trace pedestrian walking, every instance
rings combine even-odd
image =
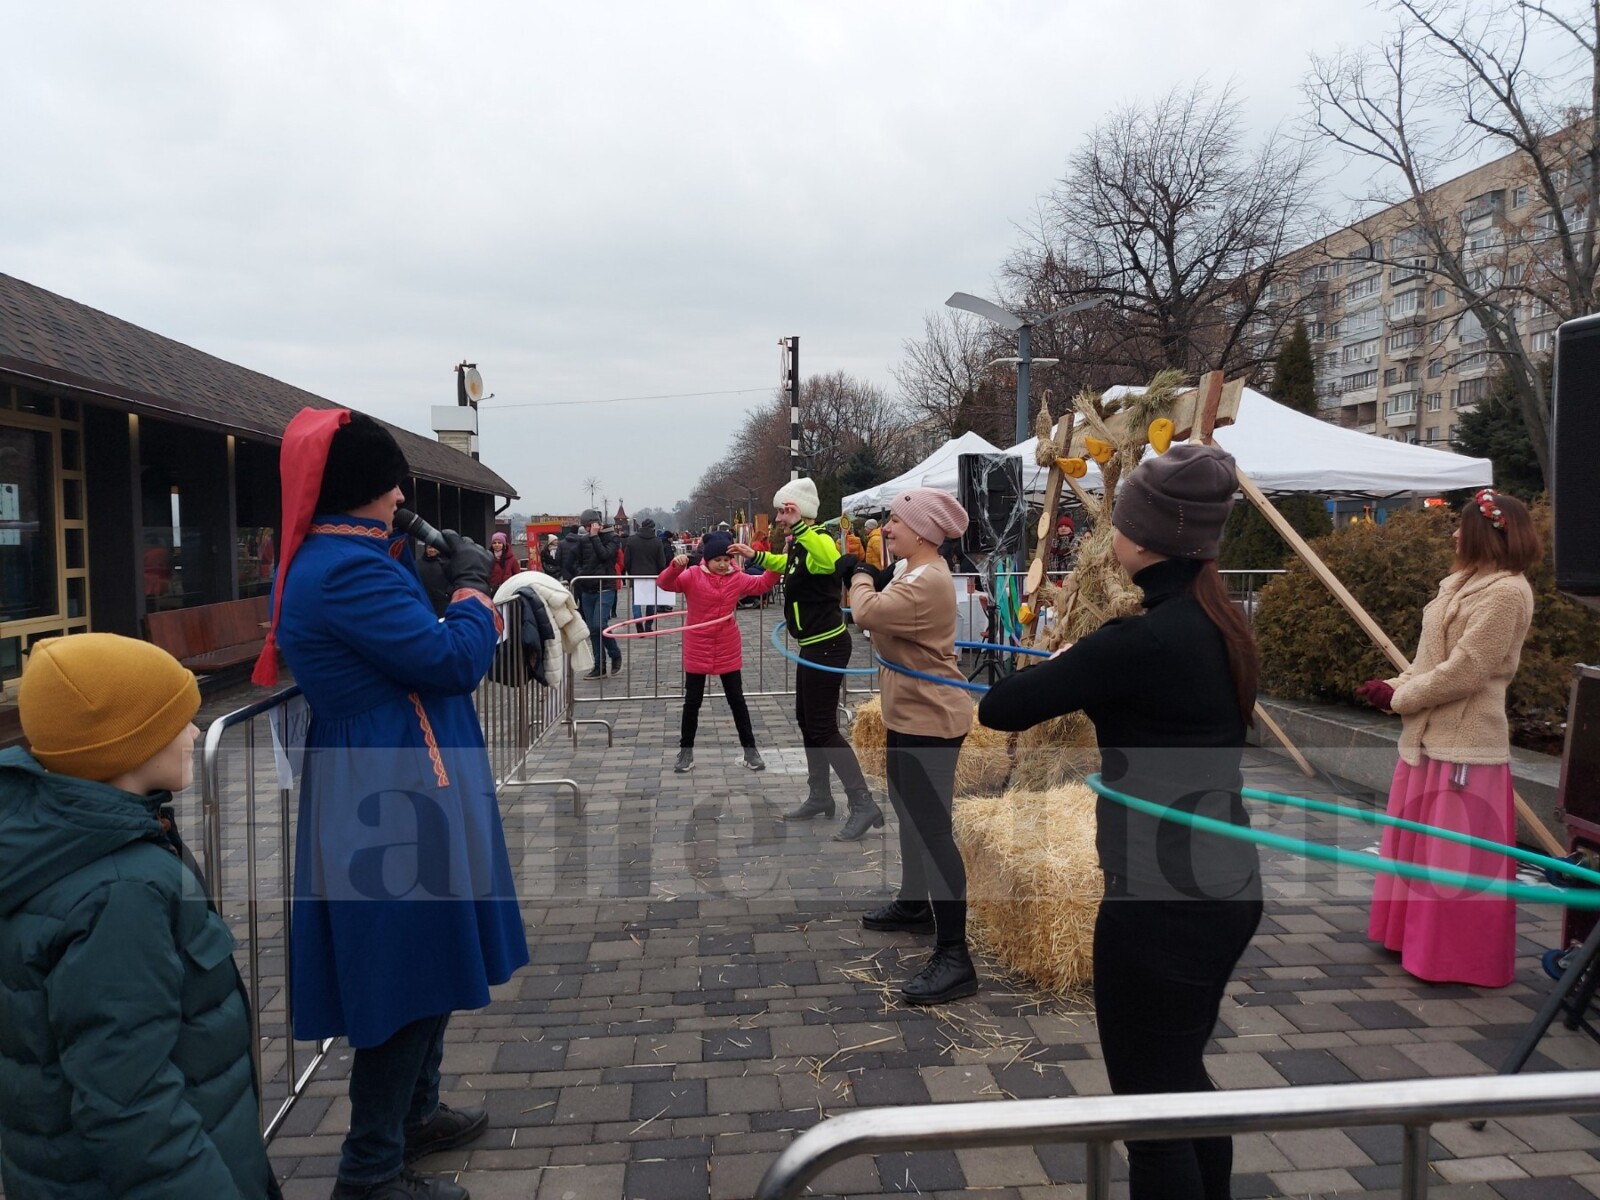
[[[617,567],[620,549],[613,531],[605,527],[599,510],[589,509],[581,513],[579,528],[563,542],[562,575],[572,585],[586,623],[590,629],[594,666],[587,679],[604,678],[606,660],[609,655],[612,675],[622,670],[622,655],[619,641],[603,633],[611,619],[617,584]]]
[[[1534,611],[1534,596],[1524,573],[1542,558],[1543,549],[1526,506],[1514,497],[1483,488],[1464,507],[1454,535],[1454,567],[1424,611],[1419,644],[1411,666],[1393,679],[1367,681],[1357,692],[1370,704],[1403,717],[1399,753],[1388,800],[1389,815],[1513,846],[1516,838],[1506,697]],[[1407,880],[1384,874],[1377,877],[1367,935],[1399,954],[1407,972],[1426,981],[1502,987],[1513,982],[1517,910],[1511,898],[1474,889]],[[1506,856],[1387,826],[1380,841],[1383,856],[1436,869],[1512,880],[1515,865]]]

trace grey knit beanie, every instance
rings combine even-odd
[[[1175,558],[1202,560],[1216,559],[1223,527],[1231,510],[1237,485],[1237,468],[1233,457],[1217,447],[1187,443],[1172,446],[1164,455],[1144,460],[1126,479],[1116,494],[1112,519],[1114,527],[1131,540],[1149,551]]]

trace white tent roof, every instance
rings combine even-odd
[[[1291,409],[1248,387],[1244,392],[1234,425],[1217,428],[1215,442],[1234,456],[1241,469],[1266,493],[1307,493],[1378,498],[1409,494],[1428,494],[1493,485],[1491,461],[1422,446],[1402,443],[1339,427]],[[1005,451],[1023,457],[1025,487],[1030,494],[1043,492],[1047,470],[1034,464],[1035,438]],[[1082,484],[1091,491],[1100,489],[1100,475],[1092,460]],[[1108,399],[1135,389],[1112,388],[1105,393]],[[947,490],[955,491],[954,464]]]
[[[885,511],[896,495],[910,488],[932,487],[955,495],[958,490],[958,458],[964,454],[999,454],[1004,452],[980,435],[969,431],[939,447],[920,463],[893,479],[844,498],[842,502],[843,511],[851,513]]]

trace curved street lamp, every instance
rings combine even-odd
[[[1030,385],[1030,368],[1032,363],[1055,364],[1059,359],[1034,359],[1031,354],[1031,330],[1034,325],[1045,323],[1070,314],[1087,310],[1102,303],[1106,297],[1097,296],[1042,314],[1029,311],[1014,313],[998,305],[968,293],[955,292],[945,301],[946,306],[974,313],[1018,335],[1018,356],[997,359],[987,365],[992,366],[1002,363],[1015,363],[1017,367],[1017,385],[1015,445],[1026,440]]]

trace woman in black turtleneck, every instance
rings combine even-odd
[[[1114,554],[1144,594],[1144,615],[1113,620],[1046,662],[1000,681],[980,702],[979,720],[995,730],[1020,730],[1080,709],[1095,725],[1105,783],[1121,792],[1243,826],[1240,762],[1255,699],[1258,661],[1249,629],[1229,600],[1214,561],[1236,482],[1233,458],[1212,447],[1184,444],[1140,465],[1126,480],[1114,506]],[[1103,797],[1097,804],[1097,850],[1106,885],[1094,939],[1094,994],[1098,1029],[1111,1088],[1118,1094],[1212,1090],[1201,1056],[1216,1022],[1226,983],[1262,917],[1261,889],[1255,845],[1141,814]],[[1232,1140],[1221,1138],[1128,1143],[1131,1200],[1225,1200],[1230,1194]]]

